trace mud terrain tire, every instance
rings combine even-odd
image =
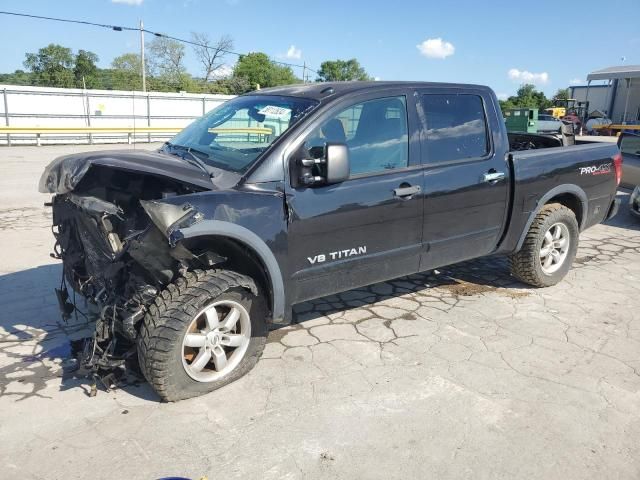
[[[138,359],[144,376],[161,398],[166,401],[175,401],[205,394],[237,380],[254,367],[263,351],[267,335],[265,303],[254,282],[249,277],[227,270],[201,270],[188,273],[171,284],[160,294],[149,308],[141,326],[137,342]],[[220,333],[216,330],[206,331],[212,325],[209,312],[213,309],[212,316],[220,319],[218,326],[223,325],[233,312],[239,319],[233,329]],[[201,350],[211,358],[208,362],[203,358],[205,366],[198,372],[194,364]],[[221,343],[221,338],[236,342],[242,342],[242,348]],[[224,366],[219,373],[215,356]],[[204,342],[192,349],[188,342]],[[223,351],[229,362],[220,354],[213,353]],[[242,354],[234,358],[236,350]],[[234,367],[225,373],[227,367]]]
[[[552,203],[544,206],[536,216],[528,231],[521,249],[509,257],[509,264],[512,275],[523,282],[536,287],[546,287],[554,285],[561,281],[566,275],[571,267],[577,251],[579,239],[579,228],[573,211],[558,203]],[[545,268],[545,251],[556,252],[558,261]],[[567,245],[563,252],[561,239],[566,239]],[[553,238],[554,232],[561,232],[558,239]]]

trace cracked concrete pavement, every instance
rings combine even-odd
[[[94,147],[18,147],[0,150],[4,173],[0,179],[0,426],[0,479],[116,478],[149,479],[172,475],[217,478],[451,478],[638,479],[640,475],[640,223],[622,206],[619,216],[582,234],[576,265],[563,283],[548,289],[531,289],[510,278],[503,258],[481,259],[320,299],[296,307],[295,325],[271,331],[262,359],[248,376],[210,395],[173,404],[161,403],[145,382],[132,382],[122,389],[87,398],[87,382],[67,372],[70,339],[81,337],[88,331],[82,320],[61,324],[52,290],[60,278],[60,265],[48,256],[52,246],[48,214],[41,204],[48,198],[34,191],[40,172],[49,159],[73,150],[104,148]]]

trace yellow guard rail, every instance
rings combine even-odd
[[[128,134],[128,143],[132,143],[132,135],[142,133],[152,134],[153,133],[165,133],[176,134],[185,127],[175,127],[171,126],[165,127],[150,127],[144,126],[132,128],[134,127],[34,127],[0,126],[0,134],[23,134],[36,135],[36,145],[41,146],[41,135],[52,134],[86,134],[90,135],[90,142],[92,134]]]

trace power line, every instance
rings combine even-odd
[[[102,24],[87,21],[67,19],[35,15],[13,12],[4,11],[0,11],[0,14],[38,19],[54,21],[70,23],[82,24],[99,27],[111,29],[116,31],[131,30],[138,30],[133,28]]]
[[[98,27],[105,28],[116,31],[142,31],[158,37],[162,37],[190,45],[217,51],[227,54],[238,56],[244,56],[245,54],[228,50],[220,49],[204,44],[157,32],[142,28],[102,24],[88,21],[35,15],[15,12],[4,11],[0,11],[0,15],[6,15],[53,21],[93,26]],[[291,67],[302,68],[317,74],[318,72],[306,65],[297,64],[270,59],[274,63]]]

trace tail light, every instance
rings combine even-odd
[[[619,151],[613,158],[616,180],[616,184],[620,186],[622,175],[622,165],[623,159],[622,155]]]

